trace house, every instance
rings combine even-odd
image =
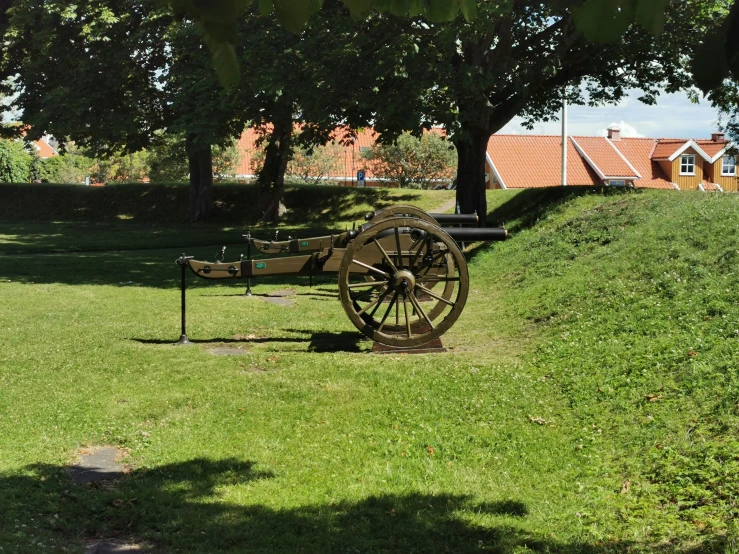
[[[339,127],[334,133],[337,139],[334,150],[337,159],[326,175],[321,177],[331,184],[347,186],[357,186],[357,171],[365,171],[365,186],[383,186],[382,182],[370,172],[362,155],[376,143],[379,136],[372,128],[365,128],[358,131],[353,139],[342,141],[347,132]],[[253,128],[247,128],[242,134],[237,145],[241,159],[236,169],[236,177],[243,179],[256,178],[259,154],[261,150],[256,144],[259,134]]]
[[[631,186],[639,188],[715,191],[737,191],[736,157],[733,152],[735,146],[721,133],[714,133],[710,140],[690,139],[622,138],[618,128],[612,126],[605,137],[567,137],[567,186]],[[560,136],[524,135],[493,135],[488,142],[486,170],[489,176],[488,189],[512,189],[562,186],[562,140]]]
[[[48,158],[58,156],[57,150],[48,143],[45,137],[42,137],[41,139],[33,141],[32,144],[37,153],[40,158]]]

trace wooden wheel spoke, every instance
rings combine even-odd
[[[416,288],[419,289],[428,295],[435,299],[445,303],[452,307],[456,304],[438,295],[420,284],[416,284]]]
[[[391,269],[394,272],[398,272],[397,268],[385,250],[382,246],[377,240],[376,237],[373,241],[380,251],[383,257],[388,263],[390,265]]]
[[[417,312],[421,314],[421,315],[426,321],[431,328],[431,329],[435,329],[435,326],[421,306],[418,300],[415,296],[412,291],[408,291],[409,297]]]
[[[442,259],[446,254],[446,252],[439,252],[438,254],[432,255],[431,259],[427,265],[422,265],[419,271],[424,270],[424,272],[418,274],[418,277],[428,274],[429,270],[433,268],[434,263]]]
[[[390,288],[386,288],[384,292],[380,295],[379,300],[375,305],[372,311],[369,315],[370,318],[373,318],[378,309],[381,305],[383,301],[388,295],[390,292]]]
[[[409,261],[409,268],[413,268],[417,260],[419,255],[423,249],[424,245],[426,244],[425,237],[420,237],[417,241],[413,243],[409,249],[410,253],[419,241],[421,243],[417,251]]]
[[[378,328],[378,332],[381,332],[384,325],[393,306],[398,299],[399,293],[396,291],[393,298],[389,304],[387,309],[382,319]],[[396,325],[397,323],[397,312],[396,314]]]
[[[412,334],[411,331],[411,327],[409,318],[408,313],[407,298],[407,294],[404,294],[403,299],[404,310],[405,316],[406,325],[407,337],[411,338]]]
[[[358,265],[370,271],[383,276],[389,280],[391,276],[389,274],[374,267],[354,259],[351,263]]]
[[[403,269],[402,262],[402,254],[400,238],[400,233],[399,229],[396,225],[394,228],[395,236],[397,251],[397,267]]]
[[[364,307],[359,310],[357,312],[360,316],[366,312],[366,311],[382,301],[382,300],[387,293],[387,290],[384,295],[381,295]]]
[[[365,281],[367,282],[357,283],[347,285],[347,288],[351,289],[365,287],[370,287],[375,288],[375,287],[387,285],[390,281]]]

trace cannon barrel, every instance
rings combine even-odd
[[[443,230],[452,237],[456,242],[500,241],[506,240],[508,233],[507,229],[490,227],[486,228],[472,228],[444,227]]]
[[[430,213],[429,215],[435,219],[440,225],[449,225],[458,224],[477,225],[479,222],[479,218],[476,213],[470,214],[452,214]]]
[[[479,218],[476,213],[470,214],[454,214],[432,213],[426,214],[433,218],[441,225],[465,224],[470,225],[477,225],[479,222]],[[365,214],[365,221],[372,221],[377,215],[382,213],[382,210],[375,210]],[[396,214],[401,216],[401,211]]]

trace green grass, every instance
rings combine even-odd
[[[179,334],[178,270],[172,261],[182,251],[212,258],[215,244],[239,242],[240,216],[220,214],[208,225],[185,226],[171,219],[155,227],[143,214],[145,202],[109,208],[91,220],[63,218],[51,200],[31,222],[4,216],[0,227],[0,545],[4,552],[82,551],[85,539],[120,535],[150,543],[163,552],[678,552],[736,552],[739,487],[739,290],[737,284],[739,196],[684,193],[598,193],[558,190],[490,193],[491,221],[506,223],[513,236],[507,243],[479,246],[469,252],[472,293],[462,317],[444,339],[447,355],[375,356],[341,310],[333,278],[321,277],[311,289],[304,279],[259,281],[255,293],[291,286],[297,293],[294,306],[281,307],[241,296],[243,285],[190,281],[188,333],[197,342],[188,348],[169,345]],[[105,444],[127,448],[133,472],[111,490],[71,485],[65,469],[82,446]],[[434,193],[394,191],[389,196],[348,199],[319,220],[297,207],[288,226],[294,232],[344,226],[373,203],[399,200],[431,208],[449,200]],[[213,356],[209,350],[224,346],[242,349],[239,356]],[[133,219],[110,221],[125,208]],[[33,211],[18,203],[15,214]]]

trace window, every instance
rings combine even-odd
[[[680,175],[695,175],[695,155],[683,155],[681,158],[681,162]]]
[[[722,163],[722,175],[727,176],[736,176],[736,156],[724,156]]]
[[[626,181],[624,180],[611,180],[607,183],[611,186],[625,187],[626,185]]]

